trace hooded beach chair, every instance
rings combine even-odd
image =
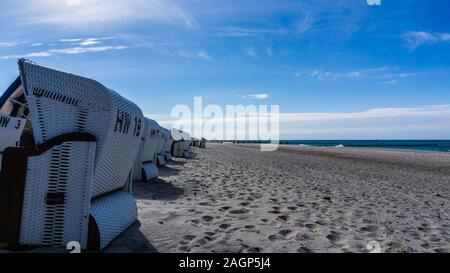
[[[147,181],[154,178],[158,176],[158,168],[156,162],[157,151],[160,141],[160,127],[156,121],[145,117],[145,127],[139,151],[136,158],[134,162],[134,166],[133,179],[141,181]]]
[[[199,147],[202,148],[206,148],[206,144],[207,140],[205,138],[201,138],[201,140],[199,142]]]
[[[167,138],[166,134],[166,130],[158,124],[159,128],[158,127],[159,135],[159,141],[156,150],[156,160],[157,166],[161,166],[165,165],[165,150],[166,138]]]
[[[64,247],[71,241],[79,242],[82,249],[101,250],[137,219],[137,206],[131,194],[131,172],[143,132],[144,119],[141,110],[134,104],[94,80],[40,66],[22,58],[19,62],[20,78],[9,87],[0,104],[3,116],[26,119],[27,124],[25,130],[29,129],[28,134],[22,133],[23,142],[19,143],[19,147],[10,146],[3,151],[0,178],[0,243],[13,248],[23,246],[41,246]],[[5,135],[0,131],[2,140]]]
[[[172,159],[171,146],[172,148],[173,139],[170,130],[163,128],[164,132],[165,130],[166,139],[164,148],[165,160],[167,161],[171,161]]]
[[[193,137],[191,141],[191,146],[195,147],[199,147],[199,141],[201,141],[197,138]]]
[[[174,157],[185,158],[189,158],[190,154],[191,138],[189,134],[177,129],[172,128],[171,130],[171,134],[173,139],[172,150],[172,154]]]

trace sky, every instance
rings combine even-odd
[[[450,139],[450,3],[446,0],[381,0],[381,5],[368,5],[367,0],[332,1],[324,0],[127,0],[3,0],[0,12],[0,89],[4,89],[18,76],[17,59],[23,57],[45,65],[95,79],[136,103],[146,115],[154,118],[163,125],[170,126],[172,107],[179,104],[193,105],[195,96],[202,96],[204,104],[231,105],[280,105],[281,139]]]

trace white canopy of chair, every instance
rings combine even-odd
[[[154,120],[146,117],[144,123],[145,127],[139,151],[134,162],[134,166],[133,177],[134,180],[149,180],[158,176],[158,169],[156,165],[156,159],[157,151],[160,141],[161,137],[160,135],[161,133],[159,124]]]
[[[157,166],[161,166],[165,164],[165,146],[167,137],[166,132],[166,130],[158,124],[158,133],[159,131],[158,138],[158,144],[156,150],[156,160]]]
[[[190,152],[191,138],[190,134],[184,132],[180,130],[172,128],[171,130],[171,134],[173,139],[173,144],[172,155],[176,157],[188,158],[190,155],[189,150]]]

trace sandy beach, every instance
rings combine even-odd
[[[193,148],[193,159],[176,159],[160,170],[160,177],[147,183],[139,182],[134,183],[134,193],[138,203],[139,221],[112,242],[105,252],[367,252],[367,244],[371,241],[379,242],[382,252],[450,252],[450,153],[428,152],[397,150],[284,146],[275,152],[261,152],[258,145],[244,144],[209,144],[207,149]]]

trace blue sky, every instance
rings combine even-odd
[[[193,96],[203,96],[204,104],[278,104],[282,113],[281,134],[284,139],[341,139],[408,138],[450,139],[450,11],[450,3],[445,0],[382,0],[381,6],[369,6],[365,0],[332,1],[318,0],[302,1],[234,0],[128,0],[42,0],[38,1],[16,0],[3,0],[0,15],[0,88],[5,89],[17,75],[17,58],[25,57],[39,63],[93,78],[99,81],[137,103],[147,115],[161,119],[161,123],[168,124],[171,108],[177,104],[193,105]]]

